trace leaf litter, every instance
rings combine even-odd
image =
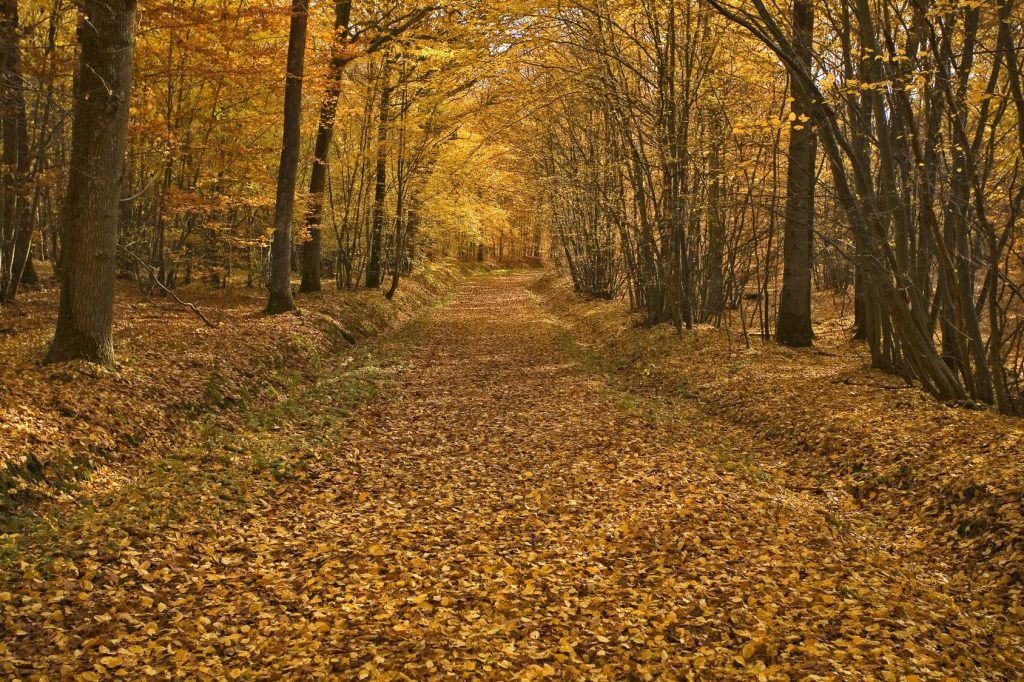
[[[179,454],[179,469],[97,501],[95,513],[51,549],[47,562],[14,564],[0,587],[0,671],[25,678],[63,676],[85,680],[125,677],[212,679],[286,678],[427,679],[459,678],[588,679],[1017,679],[1023,670],[1019,628],[957,599],[945,576],[870,518],[850,513],[833,494],[794,489],[754,470],[721,466],[723,453],[742,448],[754,435],[715,415],[666,411],[651,396],[625,397],[611,379],[587,369],[565,342],[571,331],[527,287],[535,275],[471,279],[450,302],[354,363],[296,390],[295,404],[283,419],[218,435],[199,452]],[[348,411],[353,393],[366,397],[363,407]]]

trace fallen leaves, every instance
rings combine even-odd
[[[383,301],[377,292],[333,293],[303,300],[304,315],[268,317],[254,314],[264,304],[265,291],[194,284],[192,293],[222,321],[217,330],[206,328],[186,311],[143,299],[143,292],[135,285],[119,281],[115,319],[118,366],[116,370],[79,362],[44,368],[39,363],[51,335],[58,291],[54,284],[25,294],[18,306],[0,307],[0,326],[17,321],[17,331],[0,342],[0,512],[14,512],[26,499],[59,497],[66,487],[115,488],[138,474],[138,465],[180,447],[199,417],[214,411],[251,409],[254,404],[274,400],[278,390],[296,376],[315,373],[324,354],[333,352],[342,339],[339,330],[358,327],[365,337],[407,320],[454,284],[458,273],[440,266],[410,280],[410,289],[394,302]]]
[[[1021,629],[1014,614],[1021,602],[1024,583],[1024,528],[1016,520],[1024,507],[1024,465],[1018,454],[1024,435],[1020,420],[940,405],[914,387],[892,387],[890,377],[864,368],[868,360],[849,344],[845,320],[828,318],[828,301],[820,301],[816,351],[793,351],[767,343],[747,348],[730,340],[735,331],[702,328],[680,340],[669,329],[638,329],[623,305],[583,303],[571,296],[558,279],[550,276],[534,287],[578,335],[586,364],[631,394],[629,400],[659,403],[658,420],[673,422],[673,428],[690,431],[693,442],[720,453],[713,465],[722,473],[771,483],[821,498],[824,503],[818,512],[832,532],[840,536],[856,534],[866,542],[920,567],[958,608],[972,613],[1013,650],[1008,657],[1019,658]],[[785,525],[788,515],[776,512],[774,522]],[[937,636],[948,647],[949,633]]]
[[[750,437],[730,423],[688,411],[682,421],[673,406],[623,394],[572,359],[561,325],[523,287],[530,276],[473,279],[450,303],[412,328],[400,362],[373,351],[374,359],[396,369],[381,396],[344,420],[336,413],[345,383],[360,368],[326,369],[313,385],[294,388],[299,401],[281,428],[236,428],[182,459],[202,465],[124,495],[99,499],[96,524],[85,524],[74,540],[65,538],[52,549],[62,558],[44,567],[21,566],[5,580],[0,602],[0,670],[9,675],[115,676],[131,667],[155,677],[404,679],[479,678],[572,679],[938,679],[1014,679],[1022,669],[1020,632],[957,599],[954,582],[904,548],[903,539],[831,496],[792,490],[754,466],[732,467],[728,442]],[[155,496],[155,508],[182,500],[183,514],[141,516]],[[303,475],[265,477],[256,456]]]

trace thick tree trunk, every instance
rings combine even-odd
[[[374,204],[369,249],[369,257],[366,273],[366,288],[378,288],[382,283],[383,228],[385,220],[386,179],[387,163],[387,142],[389,122],[389,113],[392,88],[389,82],[389,68],[386,64],[381,77],[383,84],[380,99],[379,114]]]
[[[784,272],[775,339],[781,344],[797,347],[811,346],[813,339],[811,316],[811,252],[813,236],[816,141],[811,122],[812,105],[811,97],[798,74],[794,74],[792,90],[793,99],[792,112],[794,117],[790,129],[789,160],[784,232]],[[810,75],[812,62],[814,12],[812,0],[793,0],[793,45],[795,53],[805,74]]]
[[[21,73],[21,57],[18,35],[20,27],[17,0],[1,0],[0,8],[0,103],[3,124],[4,200],[4,221],[0,251],[0,303],[13,301],[30,257],[33,222],[31,207],[29,138],[25,102],[25,88]]]
[[[32,286],[39,284],[40,279],[34,265],[34,260],[31,245],[29,243],[29,248],[24,259],[24,266],[18,284]],[[14,294],[10,295],[13,299]]]
[[[292,0],[285,94],[283,142],[278,177],[273,240],[271,250],[270,292],[266,312],[271,315],[285,313],[295,309],[291,288],[291,225],[294,209],[301,136],[301,115],[304,62],[308,20],[308,0]]]
[[[302,253],[302,276],[300,292],[309,293],[321,291],[321,228],[323,212],[323,202],[328,170],[328,156],[333,136],[343,70],[349,59],[343,51],[346,42],[351,11],[351,0],[341,0],[335,4],[335,14],[333,54],[328,77],[328,86],[321,108],[310,181],[306,221],[308,240],[304,243]]]
[[[72,130],[72,145],[67,194],[62,215],[63,239],[61,274],[62,285],[56,333],[46,359],[48,363],[78,359],[107,364],[113,363],[112,325],[121,175],[123,166],[133,65],[136,0],[86,0],[83,4],[83,20],[79,27],[80,63],[76,77]]]

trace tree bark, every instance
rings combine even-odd
[[[310,181],[306,221],[308,240],[304,243],[302,253],[302,275],[300,293],[312,293],[321,291],[321,228],[323,212],[323,202],[328,170],[328,156],[333,136],[338,103],[341,90],[341,80],[345,65],[351,60],[342,52],[346,42],[352,5],[351,0],[341,0],[335,3],[335,15],[333,53],[328,76],[328,86],[321,108]]]
[[[783,251],[784,270],[775,340],[784,345],[798,347],[812,346],[813,336],[811,317],[811,251],[813,237],[816,140],[811,121],[813,103],[799,73],[792,76],[793,118],[790,129],[789,156]],[[793,49],[805,76],[809,77],[812,66],[814,12],[812,0],[793,0]]]
[[[385,215],[387,156],[387,142],[389,122],[389,113],[392,88],[389,82],[390,72],[390,65],[386,62],[381,78],[383,84],[380,97],[377,148],[375,195],[369,249],[369,257],[366,273],[366,288],[378,288],[382,283],[382,264],[383,230]]]
[[[308,18],[308,0],[292,0],[285,94],[283,142],[278,177],[273,239],[271,249],[270,293],[266,313],[272,315],[284,313],[295,309],[291,286],[291,223],[294,210],[301,137],[301,110]]]
[[[133,66],[136,0],[84,0],[83,11],[84,19],[79,27],[80,60],[74,96],[71,155],[67,193],[62,215],[63,237],[60,302],[55,336],[45,361],[50,363],[79,359],[105,364],[113,363],[112,323],[121,177],[123,167]]]
[[[25,102],[25,87],[21,72],[21,55],[18,37],[20,26],[17,0],[1,0],[0,5],[0,82],[0,104],[3,122],[4,208],[0,262],[0,303],[13,302],[24,273],[34,271],[26,267],[30,258],[33,223],[30,178],[31,174],[28,129]]]
[[[388,300],[392,300],[398,288],[401,274],[402,260],[406,246],[407,225],[403,216],[404,212],[404,191],[400,181],[396,206],[395,231],[395,243],[390,286],[385,295]]]
[[[723,168],[721,147],[725,143],[720,121],[724,118],[718,111],[712,113],[709,125],[712,131],[710,158],[710,176],[708,191],[708,233],[709,245],[708,249],[707,302],[706,316],[709,320],[720,318],[725,310],[725,290],[723,264],[725,253],[725,212],[723,204]]]

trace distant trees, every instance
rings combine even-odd
[[[546,88],[566,88],[566,78],[573,84],[537,116],[536,126],[544,131],[541,145],[532,148],[550,197],[552,234],[559,236],[559,250],[580,292],[609,299],[625,284],[629,297],[648,324],[671,323],[682,329],[721,315],[727,302],[740,295],[741,282],[726,278],[723,264],[731,229],[726,205],[728,182],[722,148],[727,113],[721,105],[725,54],[721,51],[722,25],[708,7],[698,3],[579,3],[556,16],[562,39],[553,42],[549,59],[534,76]]]
[[[621,283],[616,249],[618,232],[626,228],[624,208],[616,202],[623,198],[616,193],[621,179],[614,165],[615,132],[599,113],[589,109],[573,110],[576,103],[570,100],[565,102],[565,108],[555,105],[551,111],[550,126],[540,141],[544,151],[538,154],[538,173],[546,179],[546,197],[552,228],[563,261],[577,292],[597,299],[614,299]]]
[[[111,308],[115,277],[136,281],[147,296],[163,296],[200,278],[223,287],[233,280],[269,287],[268,312],[290,310],[293,277],[302,274],[301,292],[318,291],[326,273],[343,289],[390,279],[389,297],[418,258],[464,255],[470,242],[474,258],[486,248],[500,256],[517,239],[517,253],[535,252],[537,234],[514,232],[503,212],[492,207],[500,190],[482,185],[459,217],[437,195],[451,196],[457,177],[470,167],[468,160],[489,146],[458,132],[487,103],[475,95],[482,74],[506,57],[483,58],[506,26],[492,23],[471,6],[453,9],[404,0],[360,6],[348,0],[323,4],[291,3],[287,12],[278,3],[229,0],[152,1],[127,19],[127,3],[54,0],[0,0],[0,303],[12,302],[20,284],[33,278],[32,251],[63,280],[64,295],[51,361],[82,357],[108,363],[112,357]],[[80,17],[102,17],[103,22],[81,24],[79,51],[68,50]],[[321,104],[316,119],[302,111],[300,90]],[[134,55],[135,77],[129,88],[123,58]],[[391,106],[378,107],[386,91],[402,92]],[[308,182],[309,194],[294,192],[298,182]],[[106,18],[118,13],[120,34]],[[118,55],[103,45],[116,39]],[[287,61],[286,79],[274,76]],[[377,140],[383,115],[385,136]]]
[[[715,322],[735,309],[745,330],[753,326],[787,346],[811,345],[811,288],[853,289],[856,337],[866,342],[875,366],[917,382],[941,399],[986,402],[1005,412],[1024,411],[1024,265],[1019,222],[1024,195],[1020,40],[1014,37],[1024,17],[1016,0],[957,3],[900,3],[893,0],[793,0],[788,3],[691,0],[684,2],[578,1],[553,14],[543,59],[533,59],[526,75],[552,96],[527,128],[543,144],[527,145],[547,194],[551,229],[561,258],[581,293],[603,296],[618,271],[631,302],[648,324]]]

